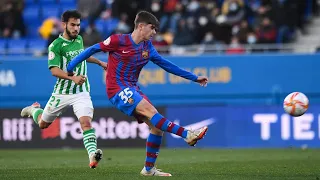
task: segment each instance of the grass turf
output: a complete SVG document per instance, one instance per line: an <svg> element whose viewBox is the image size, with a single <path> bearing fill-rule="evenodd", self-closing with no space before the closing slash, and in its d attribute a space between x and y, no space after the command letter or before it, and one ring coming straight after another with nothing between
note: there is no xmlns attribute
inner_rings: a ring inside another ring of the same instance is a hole
<svg viewBox="0 0 320 180"><path fill-rule="evenodd" d="M318 180L320 177L320 150L314 149L300 150L302 149L201 149L192 148L188 149L161 149L156 166L164 171L172 173L171 179L193 180L197 179L242 180L283 180L287 179L294 180ZM90 169L88 166L88 159L85 149L78 149L64 150L60 149L40 150L27 150L23 149L19 150L0 150L0 179L5 180L10 179L14 180L27 179L85 179L115 179L132 180L146 178L138 175L144 164L145 154L144 149L110 149L104 148L104 157L97 169Z"/></svg>

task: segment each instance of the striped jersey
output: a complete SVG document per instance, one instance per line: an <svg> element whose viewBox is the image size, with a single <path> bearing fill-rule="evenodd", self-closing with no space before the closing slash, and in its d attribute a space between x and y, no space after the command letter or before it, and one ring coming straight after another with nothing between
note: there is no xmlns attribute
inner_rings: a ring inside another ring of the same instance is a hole
<svg viewBox="0 0 320 180"><path fill-rule="evenodd" d="M149 61L151 61L163 69L168 72L193 81L196 81L197 77L195 74L191 73L180 68L171 62L165 59L160 55L158 53L152 44L151 40L140 42L142 43L137 44L132 40L131 34L114 34L109 37L104 41L99 43L100 49L104 52L109 52L108 61L108 65L106 78L106 82L108 98L111 98L121 90L127 87L131 87L139 90L139 86L137 84L141 70Z"/></svg>
<svg viewBox="0 0 320 180"><path fill-rule="evenodd" d="M79 54L84 50L83 41L82 37L79 34L76 39L70 40L66 39L61 35L51 43L48 48L48 63L49 69L53 67L57 67L61 69L66 72L67 65L73 58ZM90 86L88 78L86 80L81 86L77 85L71 80L62 79L58 78L54 87L53 94L76 94L82 92L90 92ZM78 64L74 69L75 75L82 75L87 76L87 65L85 60Z"/></svg>

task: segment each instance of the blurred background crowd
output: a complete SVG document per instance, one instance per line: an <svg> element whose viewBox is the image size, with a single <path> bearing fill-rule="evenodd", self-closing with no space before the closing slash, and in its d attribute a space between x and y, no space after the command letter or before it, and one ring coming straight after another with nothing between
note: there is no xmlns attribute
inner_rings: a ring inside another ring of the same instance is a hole
<svg viewBox="0 0 320 180"><path fill-rule="evenodd" d="M23 47L33 49L45 50L50 43L63 31L60 20L60 16L66 9L78 9L81 13L83 17L81 23L81 34L84 39L85 46L89 46L103 40L113 33L130 33L133 29L133 23L136 13L140 10L146 10L152 12L160 20L160 24L157 35L153 39L153 43L158 47L172 45L193 45L197 44L214 45L221 44L231 46L230 53L240 53L244 50L238 44L280 44L294 42L296 38L297 34L308 34L306 27L312 17L318 16L319 13L318 0L0 0L0 48L6 49L6 52L10 53L10 49L16 49L12 52L22 52L17 49Z"/></svg>

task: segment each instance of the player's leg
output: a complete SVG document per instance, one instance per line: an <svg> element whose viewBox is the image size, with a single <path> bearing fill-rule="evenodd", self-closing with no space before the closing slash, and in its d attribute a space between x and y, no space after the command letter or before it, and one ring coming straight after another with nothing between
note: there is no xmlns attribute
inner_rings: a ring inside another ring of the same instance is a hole
<svg viewBox="0 0 320 180"><path fill-rule="evenodd" d="M139 117L139 120L145 121L146 123L150 128L150 133L147 139L146 146L146 154L145 165L141 171L140 174L144 176L173 176L169 173L163 172L155 167L155 163L159 154L160 149L162 141L163 133L163 131L159 130L160 129L154 127L149 121L145 120L143 120L143 117Z"/></svg>
<svg viewBox="0 0 320 180"><path fill-rule="evenodd" d="M96 135L91 123L93 116L93 107L91 99L89 93L80 93L76 95L76 98L72 105L73 105L73 109L75 114L78 118L80 122L81 128L83 131L83 139L84 147L86 148L89 158L89 167L92 168L96 168L103 155L102 150L98 149L97 148L97 140Z"/></svg>
<svg viewBox="0 0 320 180"><path fill-rule="evenodd" d="M52 122L56 119L57 115L48 112L48 104L45 109L40 108L40 105L37 101L30 106L28 106L22 109L21 114L22 117L28 117L32 116L35 123L42 129L48 128Z"/></svg>
<svg viewBox="0 0 320 180"><path fill-rule="evenodd" d="M190 146L194 146L197 142L198 140L202 139L205 135L208 129L208 127L206 126L197 130L194 131L188 130L176 124L164 117L159 113L158 112L154 106L150 104L147 100L143 99L138 103L138 104L135 109L135 112L146 117L145 120L149 121L152 125L159 129L163 131L172 133L177 135L185 139L185 140Z"/></svg>
<svg viewBox="0 0 320 180"><path fill-rule="evenodd" d="M155 163L159 154L160 149L162 141L163 133L163 131L159 129L154 127L148 120L145 120L146 117L142 116L143 115L134 114L135 119L140 123L146 122L146 123L150 128L150 133L147 139L146 146L146 154L145 165L141 171L140 174L144 176L171 176L171 174L160 171L159 170L155 168ZM140 91L138 91L141 96L146 100L152 104L151 102L146 95L145 95Z"/></svg>
<svg viewBox="0 0 320 180"><path fill-rule="evenodd" d="M130 116L137 114L147 118L143 119L151 124L155 127L163 131L173 133L185 139L185 140L189 145L194 146L198 140L202 139L206 133L208 128L204 127L196 131L191 131L184 128L170 121L165 118L157 111L155 107L148 102L136 89L132 88L126 88L118 92L115 96L110 99L111 103L124 113Z"/></svg>

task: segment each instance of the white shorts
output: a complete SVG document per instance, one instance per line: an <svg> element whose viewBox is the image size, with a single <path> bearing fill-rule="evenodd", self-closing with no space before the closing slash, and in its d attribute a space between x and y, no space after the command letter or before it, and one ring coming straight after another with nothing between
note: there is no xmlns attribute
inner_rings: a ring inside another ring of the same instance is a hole
<svg viewBox="0 0 320 180"><path fill-rule="evenodd" d="M93 107L90 95L88 92L84 92L76 94L70 95L52 94L44 109L42 116L42 120L46 122L51 123L66 110L70 106L74 107L73 108L74 114L76 115L78 119L81 117L86 116L93 117Z"/></svg>

